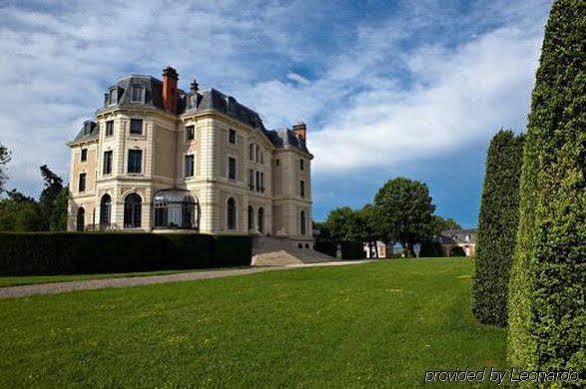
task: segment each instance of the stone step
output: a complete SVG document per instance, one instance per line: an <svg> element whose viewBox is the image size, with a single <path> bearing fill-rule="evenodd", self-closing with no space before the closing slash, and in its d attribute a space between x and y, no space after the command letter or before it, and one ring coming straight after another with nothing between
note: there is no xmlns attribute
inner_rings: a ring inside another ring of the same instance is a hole
<svg viewBox="0 0 586 389"><path fill-rule="evenodd" d="M336 259L312 249L305 248L305 242L302 249L298 248L299 242L287 239L267 237L255 237L253 240L253 253L252 266L276 266L311 263L316 263L333 261Z"/></svg>

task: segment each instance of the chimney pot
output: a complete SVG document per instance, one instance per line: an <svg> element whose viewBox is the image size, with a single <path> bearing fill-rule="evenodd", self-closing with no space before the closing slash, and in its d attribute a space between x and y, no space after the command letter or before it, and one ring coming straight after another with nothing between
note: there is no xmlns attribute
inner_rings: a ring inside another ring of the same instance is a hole
<svg viewBox="0 0 586 389"><path fill-rule="evenodd" d="M304 122L300 122L294 125L293 126L293 131L297 138L305 142L307 138L307 127L305 123Z"/></svg>
<svg viewBox="0 0 586 389"><path fill-rule="evenodd" d="M165 109L173 113L177 113L177 104L178 96L177 89L178 79L178 75L175 69L169 66L163 70L163 91L162 89L163 104Z"/></svg>

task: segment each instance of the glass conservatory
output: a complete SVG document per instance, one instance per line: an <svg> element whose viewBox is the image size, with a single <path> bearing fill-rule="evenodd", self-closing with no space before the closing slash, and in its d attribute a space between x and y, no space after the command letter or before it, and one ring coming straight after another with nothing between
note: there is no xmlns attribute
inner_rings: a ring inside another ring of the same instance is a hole
<svg viewBox="0 0 586 389"><path fill-rule="evenodd" d="M154 229L198 229L199 211L198 204L188 190L169 189L157 192L154 197Z"/></svg>

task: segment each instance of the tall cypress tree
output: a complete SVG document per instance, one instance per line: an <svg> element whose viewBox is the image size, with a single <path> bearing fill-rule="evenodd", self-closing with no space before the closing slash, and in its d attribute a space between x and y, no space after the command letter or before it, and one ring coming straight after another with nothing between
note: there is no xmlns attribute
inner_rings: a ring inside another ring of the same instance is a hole
<svg viewBox="0 0 586 389"><path fill-rule="evenodd" d="M518 225L519 181L522 166L523 148L523 136L516 137L511 130L501 130L493 137L488 151L480 212L476 262L476 270L473 287L473 303L472 310L477 319L482 323L506 326L507 318L508 284Z"/></svg>
<svg viewBox="0 0 586 389"><path fill-rule="evenodd" d="M547 25L532 101L521 177L519 227L510 283L509 310L509 357L513 366L529 369L558 370L571 368L580 371L586 366L583 335L586 318L584 303L584 286L586 282L586 41L586 0L557 0L553 5Z"/></svg>

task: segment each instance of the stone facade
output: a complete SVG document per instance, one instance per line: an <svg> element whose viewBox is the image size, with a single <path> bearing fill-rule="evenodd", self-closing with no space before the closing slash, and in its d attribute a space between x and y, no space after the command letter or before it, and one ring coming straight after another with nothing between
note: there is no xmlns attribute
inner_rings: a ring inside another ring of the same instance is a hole
<svg viewBox="0 0 586 389"><path fill-rule="evenodd" d="M106 94L104 106L96 112L95 121L88 121L75 139L68 144L72 150L68 230L116 230L121 229L153 231L177 230L216 234L256 234L289 238L304 243L312 243L311 202L311 155L305 146L306 126L302 123L294 125L294 129L266 130L258 115L232 98L212 89L199 92L195 80L188 94L177 88L177 75L171 67L163 72L163 81L147 76L132 75L119 80Z"/></svg>

